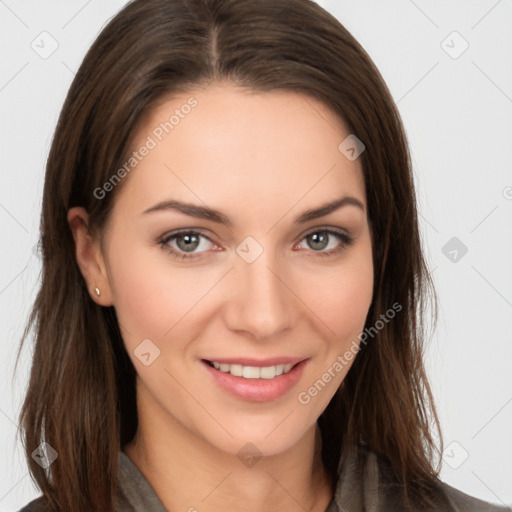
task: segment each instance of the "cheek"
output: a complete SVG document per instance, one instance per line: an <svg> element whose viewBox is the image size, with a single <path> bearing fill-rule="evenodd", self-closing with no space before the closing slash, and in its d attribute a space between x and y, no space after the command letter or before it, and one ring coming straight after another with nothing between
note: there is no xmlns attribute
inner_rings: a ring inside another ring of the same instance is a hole
<svg viewBox="0 0 512 512"><path fill-rule="evenodd" d="M311 282L310 287L314 292L309 294L308 306L323 322L328 338L339 347L351 342L362 331L373 296L373 267L370 244L368 243L350 255L344 263L337 266L333 266L326 275L322 275L315 283Z"/></svg>
<svg viewBox="0 0 512 512"><path fill-rule="evenodd" d="M133 344L141 341L139 337L164 340L165 335L180 329L181 324L186 323L186 315L191 310L214 283L213 276L203 279L192 269L177 269L171 266L166 252L157 248L148 252L147 248L133 250L128 258L120 258L116 261L112 261L110 274L116 313L124 332L127 343Z"/></svg>

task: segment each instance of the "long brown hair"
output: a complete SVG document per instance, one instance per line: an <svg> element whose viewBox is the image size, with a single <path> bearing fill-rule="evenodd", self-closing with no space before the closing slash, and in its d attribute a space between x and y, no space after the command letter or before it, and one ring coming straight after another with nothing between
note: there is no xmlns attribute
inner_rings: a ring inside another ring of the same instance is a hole
<svg viewBox="0 0 512 512"><path fill-rule="evenodd" d="M103 29L82 62L62 108L47 161L40 230L42 257L42 281L21 342L18 355L29 332L34 330L35 346L28 389L19 418L30 473L53 510L78 512L113 511L117 486L117 453L136 433L135 370L126 352L113 307L101 307L91 300L75 259L73 238L67 222L67 211L74 206L83 206L90 214L88 229L101 231L121 185L101 199L94 194L128 158L134 135L144 116L162 99L218 80L260 91L285 90L305 94L326 104L367 147L361 155L374 251L374 295L365 325L370 329L395 302L404 307L358 354L349 373L318 421L323 439L322 458L334 483L340 455L362 443L388 460L407 500L419 504L428 502L439 473L433 459L442 449L441 433L423 363L426 307L437 317L436 294L422 254L409 150L400 116L385 83L369 56L337 19L309 0L137 0L128 3ZM45 470L30 455L45 440L58 454L58 459ZM436 447L433 429L437 431L441 449Z"/></svg>

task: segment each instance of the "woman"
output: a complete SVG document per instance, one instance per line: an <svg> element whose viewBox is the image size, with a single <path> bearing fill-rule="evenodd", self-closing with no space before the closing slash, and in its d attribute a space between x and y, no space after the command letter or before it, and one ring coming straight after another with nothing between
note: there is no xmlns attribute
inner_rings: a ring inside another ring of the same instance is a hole
<svg viewBox="0 0 512 512"><path fill-rule="evenodd" d="M400 117L383 80L367 54L335 18L310 1L182 0L135 0L109 21L87 54L73 82L60 117L47 164L41 228L44 278L28 325L36 325L36 344L29 387L20 417L29 468L43 495L22 509L65 511L221 510L276 511L501 510L439 481L433 430L440 428L422 362L423 310L432 284L422 255L409 154Z"/></svg>

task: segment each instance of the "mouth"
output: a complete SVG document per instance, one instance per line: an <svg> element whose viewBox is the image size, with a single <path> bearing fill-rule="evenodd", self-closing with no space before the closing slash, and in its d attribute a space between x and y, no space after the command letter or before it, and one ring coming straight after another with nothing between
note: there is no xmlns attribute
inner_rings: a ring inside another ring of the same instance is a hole
<svg viewBox="0 0 512 512"><path fill-rule="evenodd" d="M289 391L296 385L309 358L277 358L260 361L249 359L211 359L213 360L204 359L200 361L216 383L223 390L239 399L260 402L275 400Z"/></svg>

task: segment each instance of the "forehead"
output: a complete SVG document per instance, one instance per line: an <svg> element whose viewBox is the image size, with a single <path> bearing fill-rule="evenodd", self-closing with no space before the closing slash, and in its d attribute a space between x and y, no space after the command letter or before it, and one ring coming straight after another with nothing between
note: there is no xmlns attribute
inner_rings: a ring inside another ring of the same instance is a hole
<svg viewBox="0 0 512 512"><path fill-rule="evenodd" d="M137 131L132 148L136 151L144 146L150 147L131 172L122 195L140 210L169 196L184 201L204 202L223 211L227 200L242 214L245 207L259 203L260 207L282 204L283 210L300 201L303 207L347 194L356 195L365 203L364 182L360 160L350 161L339 149L340 143L350 134L341 118L316 99L289 91L260 92L241 89L231 85L212 84L204 90L193 90L164 99L147 115Z"/></svg>

